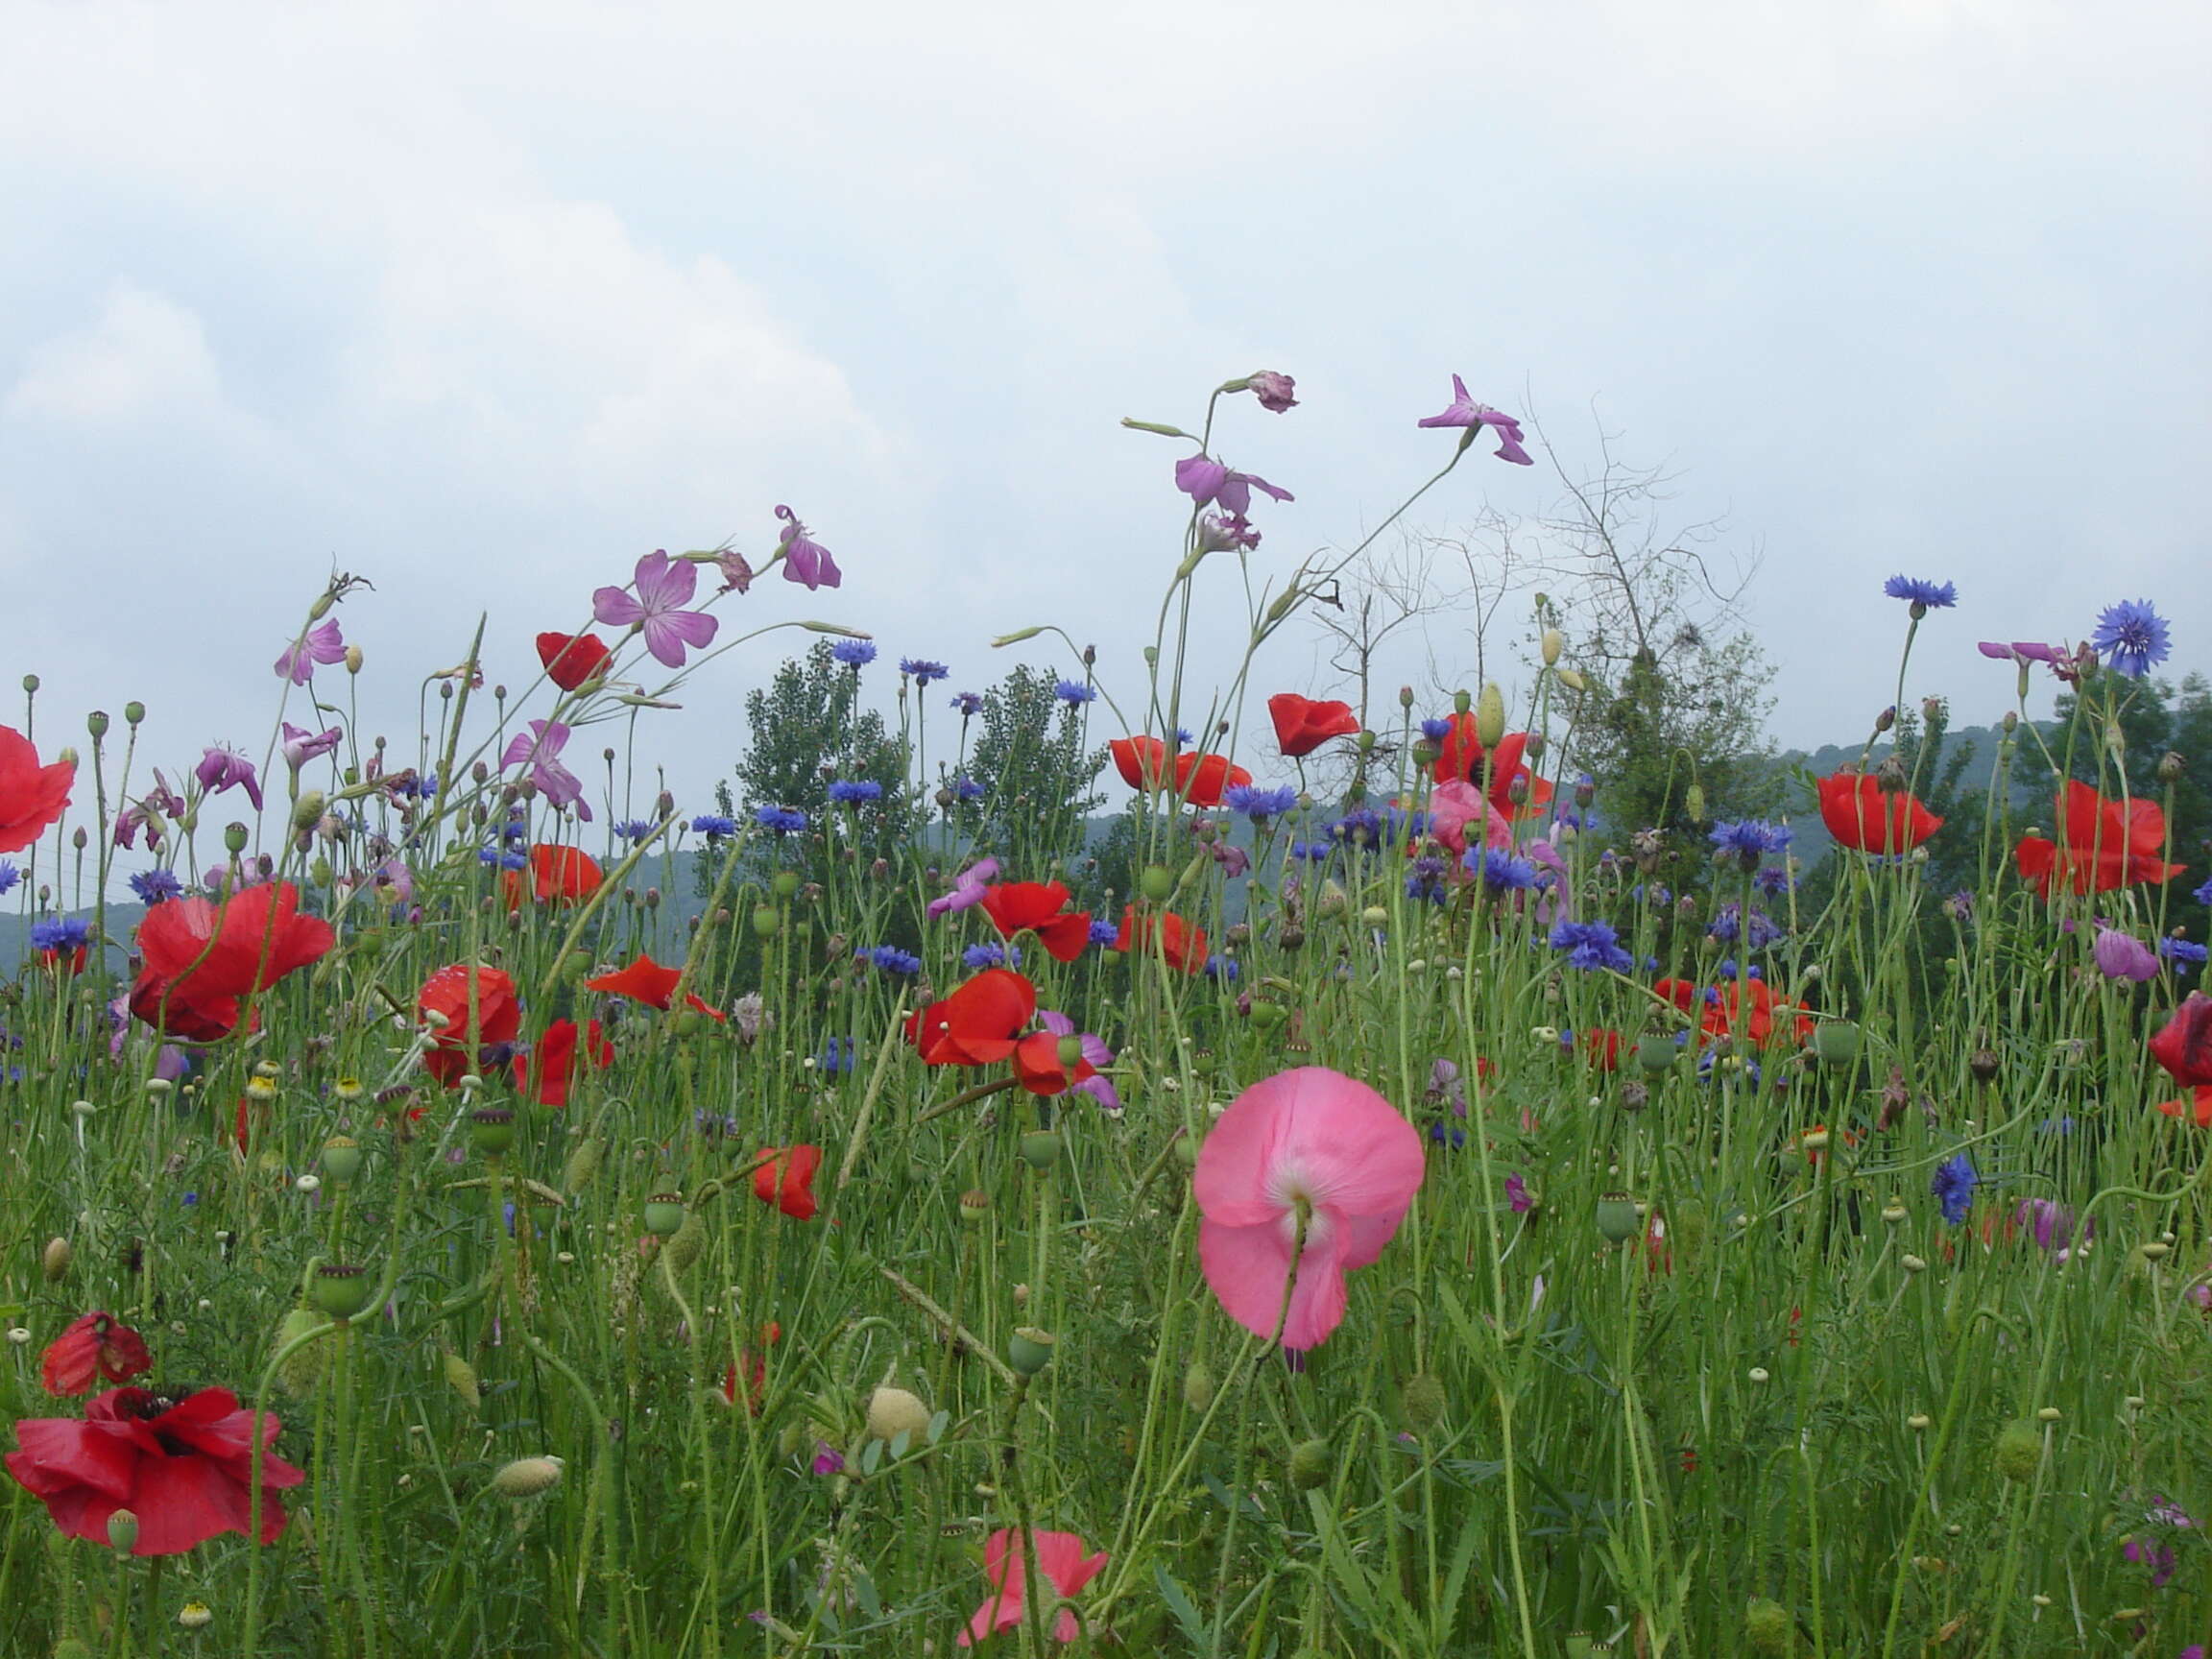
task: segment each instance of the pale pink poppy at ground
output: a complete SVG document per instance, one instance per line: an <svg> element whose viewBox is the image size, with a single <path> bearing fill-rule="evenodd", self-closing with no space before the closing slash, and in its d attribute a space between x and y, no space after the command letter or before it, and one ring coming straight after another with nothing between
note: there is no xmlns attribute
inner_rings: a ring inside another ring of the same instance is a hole
<svg viewBox="0 0 2212 1659"><path fill-rule="evenodd" d="M1326 1067L1289 1070L1247 1088L1213 1127L1199 1154L1192 1184L1203 1216L1199 1243L1202 1270L1226 1313L1259 1335L1279 1338L1286 1349L1309 1349L1320 1343L1343 1318L1347 1297L1345 1271L1373 1262L1395 1234L1424 1175L1421 1135L1379 1093ZM1286 1317L1285 1301L1302 1207L1310 1218Z"/></svg>

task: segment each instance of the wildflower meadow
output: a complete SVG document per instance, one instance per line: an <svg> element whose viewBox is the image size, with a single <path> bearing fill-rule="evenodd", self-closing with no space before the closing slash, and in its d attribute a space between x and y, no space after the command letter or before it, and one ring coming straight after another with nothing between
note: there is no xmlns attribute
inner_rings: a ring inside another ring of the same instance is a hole
<svg viewBox="0 0 2212 1659"><path fill-rule="evenodd" d="M247 653L276 709L268 731L183 748L150 705L56 709L29 661L0 745L0 885L27 926L22 961L0 964L1 1653L30 1655L854 1655L978 1652L1292 1656L2197 1655L2212 1638L2212 1033L2200 754L2168 752L2166 663L2196 643L2141 598L2080 618L1917 575L1892 578L1895 706L1839 713L1864 740L1818 774L1647 734L1666 671L1650 655L1597 655L1572 604L1537 597L1523 663L1440 695L1379 687L1358 707L1290 686L1282 636L1340 597L1361 553L1484 467L1532 462L1521 422L1453 382L1447 409L1399 415L1413 488L1364 542L1292 560L1270 532L1291 491L1252 471L1298 389L1268 372L1219 386L1187 429L1130 420L1116 441L1158 447L1157 555L1116 574L1161 590L1154 636L1086 646L1047 617L1002 620L1044 668L915 659L837 619L872 555L777 505L754 546L611 553L605 586L456 636L447 672L389 686L346 626L386 597L350 575L304 585L298 633ZM656 708L712 690L726 653L784 666L754 702L753 749L717 793L678 801L651 781ZM1984 771L1969 775L1916 679L1931 655L1986 696ZM1193 614L1242 616L1240 655L1196 646Z"/></svg>

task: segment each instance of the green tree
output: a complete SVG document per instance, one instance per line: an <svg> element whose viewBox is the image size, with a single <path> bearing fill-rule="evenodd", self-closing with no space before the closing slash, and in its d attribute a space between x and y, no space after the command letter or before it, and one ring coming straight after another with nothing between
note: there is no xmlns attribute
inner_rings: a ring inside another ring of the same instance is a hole
<svg viewBox="0 0 2212 1659"><path fill-rule="evenodd" d="M983 695L972 749L965 754L957 775L944 780L937 793L939 806L977 854L998 856L1009 875L1028 879L1046 879L1048 869L1085 843L1088 821L1107 798L1093 787L1109 759L1107 749L1088 747L1084 706L1059 698L1054 675L1020 664Z"/></svg>

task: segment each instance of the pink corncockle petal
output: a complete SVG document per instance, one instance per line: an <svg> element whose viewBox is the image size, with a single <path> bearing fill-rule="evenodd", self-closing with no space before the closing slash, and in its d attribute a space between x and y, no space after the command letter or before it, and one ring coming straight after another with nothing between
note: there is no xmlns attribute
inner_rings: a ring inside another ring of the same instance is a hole
<svg viewBox="0 0 2212 1659"><path fill-rule="evenodd" d="M310 684L316 664L333 664L346 659L346 648L338 619L331 618L310 629L280 655L275 665L275 672L300 685Z"/></svg>
<svg viewBox="0 0 2212 1659"><path fill-rule="evenodd" d="M671 560L664 550L658 550L640 559L634 574L637 596L647 610L657 613L678 610L690 601L696 590L696 567L688 562Z"/></svg>
<svg viewBox="0 0 2212 1659"><path fill-rule="evenodd" d="M718 618L699 612L674 612L650 615L643 621L642 634L649 653L665 665L674 668L684 665L686 648L703 649L712 641L718 631Z"/></svg>
<svg viewBox="0 0 2212 1659"><path fill-rule="evenodd" d="M648 613L637 598L621 588L608 586L597 589L594 593L594 619L603 625L629 626L641 622Z"/></svg>
<svg viewBox="0 0 2212 1659"><path fill-rule="evenodd" d="M639 627L649 652L664 665L675 669L685 664L686 648L702 648L711 641L718 630L718 618L683 609L696 591L696 566L688 561L672 561L664 550L657 550L639 559L634 573L635 595L615 587L602 587L594 592L594 619L605 625Z"/></svg>

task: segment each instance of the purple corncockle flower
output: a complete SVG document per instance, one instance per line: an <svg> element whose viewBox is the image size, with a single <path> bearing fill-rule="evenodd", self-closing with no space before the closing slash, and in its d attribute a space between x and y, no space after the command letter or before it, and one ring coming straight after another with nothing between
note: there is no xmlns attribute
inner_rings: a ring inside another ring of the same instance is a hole
<svg viewBox="0 0 2212 1659"><path fill-rule="evenodd" d="M310 629L285 650L276 661L275 672L300 686L310 683L316 664L335 664L345 659L346 649L339 621L333 617Z"/></svg>
<svg viewBox="0 0 2212 1659"><path fill-rule="evenodd" d="M2057 664L2066 655L2061 648L2045 643L2027 641L1979 641L1977 647L1980 653L1994 660L2041 661L2047 664Z"/></svg>
<svg viewBox="0 0 2212 1659"><path fill-rule="evenodd" d="M988 885L998 877L998 865L995 858L985 857L955 877L953 890L929 902L925 909L931 920L952 912L967 910L980 903L986 896Z"/></svg>
<svg viewBox="0 0 2212 1659"><path fill-rule="evenodd" d="M1255 475L1236 471L1201 453L1177 461L1175 468L1176 488L1190 495L1198 508L1215 503L1235 518L1241 518L1249 512L1251 490L1257 488L1277 501L1293 501L1293 494Z"/></svg>
<svg viewBox="0 0 2212 1659"><path fill-rule="evenodd" d="M559 722L532 719L527 733L516 735L501 757L501 768L525 764L531 768L531 779L547 802L556 806L574 805L581 820L589 822L593 816L584 797L581 781L560 762L558 757L571 734L571 729Z"/></svg>
<svg viewBox="0 0 2212 1659"><path fill-rule="evenodd" d="M342 728L333 727L320 733L313 733L284 722L281 751L289 768L296 773L309 760L330 754L338 745L343 735Z"/></svg>
<svg viewBox="0 0 2212 1659"><path fill-rule="evenodd" d="M2073 1240L2076 1216L2073 1211L2054 1200L2030 1196L2019 1201L2014 1212L2015 1224L2029 1227L2039 1248L2064 1259ZM2092 1218L2081 1231L2085 1239L2093 1235L2095 1223Z"/></svg>
<svg viewBox="0 0 2212 1659"><path fill-rule="evenodd" d="M1083 1059L1097 1070L1098 1074L1073 1085L1070 1091L1088 1094L1109 1114L1119 1115L1124 1105L1103 1070L1114 1063L1115 1053L1095 1033L1078 1032L1071 1019L1054 1010L1040 1010L1036 1018L1043 1028L1058 1037L1078 1036Z"/></svg>
<svg viewBox="0 0 2212 1659"><path fill-rule="evenodd" d="M786 580L803 584L813 591L824 586L834 589L841 587L841 573L830 551L811 539L805 527L787 505L777 505L774 515L784 523L778 536Z"/></svg>
<svg viewBox="0 0 2212 1659"><path fill-rule="evenodd" d="M1427 1094L1430 1098L1448 1101L1455 1115L1464 1118L1469 1113L1464 1087L1457 1065L1446 1057L1432 1060Z"/></svg>
<svg viewBox="0 0 2212 1659"><path fill-rule="evenodd" d="M1514 1214L1526 1214L1535 1208L1534 1199L1528 1191L1525 1179L1520 1173L1514 1172L1507 1176L1504 1184L1509 1209Z"/></svg>
<svg viewBox="0 0 2212 1659"><path fill-rule="evenodd" d="M369 873L369 879L392 902L402 904L411 903L414 894L414 876L409 866L396 856L385 860Z"/></svg>
<svg viewBox="0 0 2212 1659"><path fill-rule="evenodd" d="M1285 413L1296 405L1294 377L1272 371L1259 371L1247 377L1246 385L1255 395L1263 409L1276 413Z"/></svg>
<svg viewBox="0 0 2212 1659"><path fill-rule="evenodd" d="M811 1473L818 1477L841 1474L846 1466L840 1452L824 1441L817 1439L815 1443L815 1451L810 1466ZM754 1615L758 1620L764 1615Z"/></svg>
<svg viewBox="0 0 2212 1659"><path fill-rule="evenodd" d="M233 786L243 787L256 810L263 806L263 799L255 766L244 756L222 745L211 745L204 750L203 758L194 770L194 775L205 794L223 793Z"/></svg>
<svg viewBox="0 0 2212 1659"><path fill-rule="evenodd" d="M169 786L158 769L154 772L155 786L136 802L128 804L118 815L113 835L114 846L125 848L132 846L142 832L149 852L156 845L160 832L156 828L156 819L178 819L186 809L186 802Z"/></svg>
<svg viewBox="0 0 2212 1659"><path fill-rule="evenodd" d="M2123 931L2100 926L2093 948L2093 954L2101 973L2107 978L2146 982L2157 976L2159 967L2157 954L2141 941Z"/></svg>
<svg viewBox="0 0 2212 1659"><path fill-rule="evenodd" d="M1533 466L1533 459L1523 446L1524 434L1518 420L1473 399L1461 376L1453 374L1455 401L1442 413L1417 421L1420 428L1467 428L1461 449L1471 445L1480 428L1487 425L1496 431L1502 444L1496 457L1517 465Z"/></svg>
<svg viewBox="0 0 2212 1659"><path fill-rule="evenodd" d="M635 594L616 587L602 587L594 591L594 617L600 624L636 627L642 632L648 652L665 666L678 669L685 664L686 648L702 649L711 642L718 630L718 618L682 609L694 596L697 567L685 561L671 561L665 550L657 550L639 559L634 573Z"/></svg>

